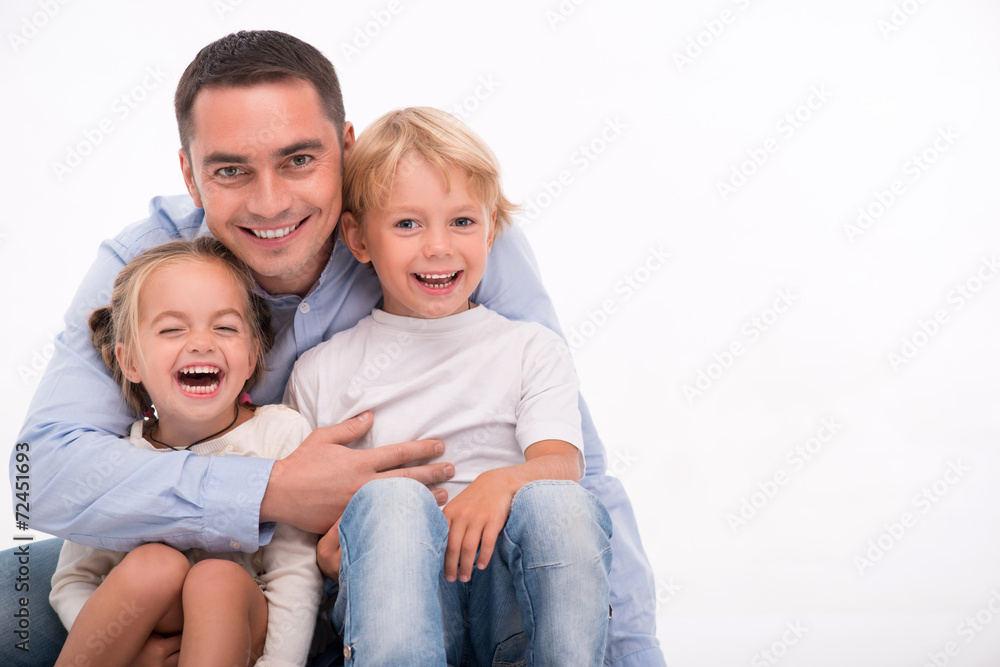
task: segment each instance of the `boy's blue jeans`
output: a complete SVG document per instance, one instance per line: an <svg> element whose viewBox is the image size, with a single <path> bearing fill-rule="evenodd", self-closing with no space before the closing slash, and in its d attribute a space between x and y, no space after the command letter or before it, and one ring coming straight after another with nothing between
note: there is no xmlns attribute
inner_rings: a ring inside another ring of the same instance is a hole
<svg viewBox="0 0 1000 667"><path fill-rule="evenodd" d="M492 559L485 570L474 570L471 582L446 582L442 572L448 532L447 522L427 488L411 479L395 478L369 482L351 499L339 527L342 552L339 595L333 611L333 625L343 635L347 665L572 665L603 665L608 618L611 520L601 502L577 483L566 481L537 481L524 486L514 497L507 523L498 538Z"/></svg>

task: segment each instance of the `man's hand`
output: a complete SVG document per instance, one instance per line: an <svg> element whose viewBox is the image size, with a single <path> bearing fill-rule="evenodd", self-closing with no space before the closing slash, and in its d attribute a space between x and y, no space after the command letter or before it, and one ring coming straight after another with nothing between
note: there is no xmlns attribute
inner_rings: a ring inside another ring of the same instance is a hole
<svg viewBox="0 0 1000 667"><path fill-rule="evenodd" d="M454 498L443 510L449 526L449 533L444 565L445 579L454 582L457 576L462 582L470 581L474 564L484 570L491 558L498 534L503 528L507 519L514 494L523 484L510 473L510 468L500 468L484 472ZM478 564L476 558L477 548L479 553Z"/></svg>
<svg viewBox="0 0 1000 667"><path fill-rule="evenodd" d="M178 667L182 635L164 636L153 632L146 641L140 653L132 663L131 667Z"/></svg>
<svg viewBox="0 0 1000 667"><path fill-rule="evenodd" d="M444 451L444 444L437 440L423 440L384 446L369 450L353 450L341 445L352 442L366 433L372 426L372 413L367 411L358 416L336 425L316 429L302 444L287 457L274 463L260 509L260 522L272 521L287 524L308 532L326 534L338 519L357 490L367 482L380 477L409 477L426 484L445 481L454 475L454 466L449 463L439 463L403 468L397 467L410 462L440 456ZM440 489L433 491L440 505L447 501L446 492Z"/></svg>

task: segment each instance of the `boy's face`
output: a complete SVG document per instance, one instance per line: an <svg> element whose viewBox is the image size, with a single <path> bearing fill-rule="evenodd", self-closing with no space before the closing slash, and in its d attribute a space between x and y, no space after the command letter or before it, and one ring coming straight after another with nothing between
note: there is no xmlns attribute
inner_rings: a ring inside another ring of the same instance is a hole
<svg viewBox="0 0 1000 667"><path fill-rule="evenodd" d="M407 154L400 162L396 170L389 199L381 207L368 212L362 225L351 215L345 212L343 221L348 244L359 261L371 261L382 285L385 311L392 314L429 319L444 317L467 309L469 297L482 278L494 234L495 209L491 210L468 191L468 175L461 170L449 169L450 190L443 171L418 157Z"/></svg>

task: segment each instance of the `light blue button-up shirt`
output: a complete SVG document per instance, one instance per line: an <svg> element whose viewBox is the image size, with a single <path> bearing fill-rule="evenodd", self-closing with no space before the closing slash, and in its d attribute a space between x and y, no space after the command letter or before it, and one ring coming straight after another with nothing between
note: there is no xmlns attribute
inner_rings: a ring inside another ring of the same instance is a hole
<svg viewBox="0 0 1000 667"><path fill-rule="evenodd" d="M187 195L152 199L149 218L131 225L115 238L104 242L65 316L65 329L56 339L54 353L36 391L18 441L29 444L31 461L32 527L89 546L124 551L150 541L163 541L181 550L196 547L212 551L253 551L270 540L274 524L259 524L259 510L273 462L267 459L234 457L199 457L185 452L163 457L118 441L135 418L92 345L87 320L91 311L108 303L115 276L134 257L149 248L171 240L209 234L202 212ZM605 451L581 397L587 474L581 482L604 502L614 520L611 617L606 665L664 665L655 635L655 599L652 574L641 544L631 506L619 481L606 475ZM380 285L371 269L358 263L344 245L339 242L318 281L305 297L267 295L277 340L267 358L265 377L250 392L256 404L280 403L292 366L301 354L338 332L352 327L382 299ZM540 280L534 258L522 232L512 227L494 244L483 280L472 299L513 320L536 321L561 334L554 310Z"/></svg>

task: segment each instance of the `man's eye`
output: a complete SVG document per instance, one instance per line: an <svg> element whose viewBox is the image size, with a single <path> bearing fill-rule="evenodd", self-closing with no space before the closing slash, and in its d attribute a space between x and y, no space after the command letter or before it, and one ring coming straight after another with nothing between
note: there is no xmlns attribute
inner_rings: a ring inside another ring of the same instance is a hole
<svg viewBox="0 0 1000 667"><path fill-rule="evenodd" d="M223 178L227 179L235 178L244 172L239 167L233 166L227 166L219 169L216 173Z"/></svg>
<svg viewBox="0 0 1000 667"><path fill-rule="evenodd" d="M291 165L299 167L304 166L311 162L313 158L308 155L296 155L291 158Z"/></svg>

